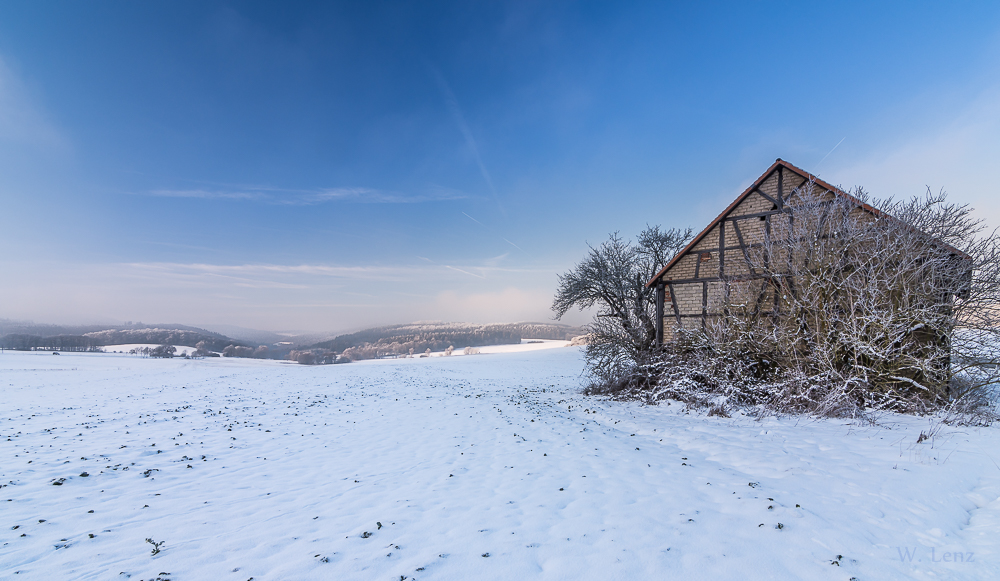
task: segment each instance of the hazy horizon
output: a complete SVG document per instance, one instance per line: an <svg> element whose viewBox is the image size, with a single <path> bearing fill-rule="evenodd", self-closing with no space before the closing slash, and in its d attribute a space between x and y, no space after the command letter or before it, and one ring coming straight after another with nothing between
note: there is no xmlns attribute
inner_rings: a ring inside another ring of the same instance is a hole
<svg viewBox="0 0 1000 581"><path fill-rule="evenodd" d="M229 325L268 331L294 329L315 333L424 320L472 322L549 321L557 278L615 230L632 238L647 224L701 229L778 157L844 187L861 186L877 197L921 195L928 186L974 206L990 227L1000 226L1000 201L990 170L1000 155L1000 3L951 5L846 3L789 9L783 4L406 3L92 2L5 3L0 12L0 317L56 324L125 321L169 321L196 326ZM590 317L573 312L560 322L579 326Z"/></svg>
<svg viewBox="0 0 1000 581"><path fill-rule="evenodd" d="M90 321L84 320L74 321L39 321L27 319L12 319L0 316L0 322L30 326L81 327L95 327L172 328L179 326L197 328L235 338L242 333L264 333L294 337L303 336L342 335L379 327L390 327L416 325L451 325L468 324L477 325L500 324L540 324L563 325L567 327L577 327L583 325L575 325L561 321L531 321L527 320L513 321L491 321L483 323L453 320L417 320L339 328L316 330L292 329L259 329L221 323L216 324L212 323L201 324L187 321L116 321L98 320Z"/></svg>

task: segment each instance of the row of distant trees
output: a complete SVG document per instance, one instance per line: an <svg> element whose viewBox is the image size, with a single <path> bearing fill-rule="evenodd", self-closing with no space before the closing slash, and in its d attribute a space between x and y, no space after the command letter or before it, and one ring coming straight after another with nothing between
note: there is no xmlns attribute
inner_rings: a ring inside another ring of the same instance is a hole
<svg viewBox="0 0 1000 581"><path fill-rule="evenodd" d="M164 345L196 345L202 343L211 351L220 351L229 345L239 345L239 343L221 335L209 334L202 332L183 329L172 329L144 328L142 329L111 329L88 333L83 335L101 345L118 345L134 343L140 343Z"/></svg>
<svg viewBox="0 0 1000 581"><path fill-rule="evenodd" d="M43 336L27 334L9 334L0 338L0 347L7 349L28 351L33 350L74 351L98 351L103 344L98 340L90 337L78 335L67 335Z"/></svg>
<svg viewBox="0 0 1000 581"><path fill-rule="evenodd" d="M270 358L271 353L269 347L265 345L261 345L255 348L251 347L230 344L222 350L222 356L226 357L249 358L254 358L263 359Z"/></svg>
<svg viewBox="0 0 1000 581"><path fill-rule="evenodd" d="M255 348L231 344L222 349L221 357L253 358L264 359L271 355L269 347L262 345ZM171 358L177 356L177 348L169 343L154 347L144 347L133 349L129 352L133 354L159 358ZM195 346L195 350L189 354L184 352L184 357L219 357L218 353L211 351L207 341L200 341Z"/></svg>
<svg viewBox="0 0 1000 581"><path fill-rule="evenodd" d="M333 364L348 363L353 360L342 354L339 355L333 351L318 349L313 349L309 350L291 350L286 358L297 363L308 365L323 364Z"/></svg>
<svg viewBox="0 0 1000 581"><path fill-rule="evenodd" d="M261 348L246 347L220 335L214 336L199 332L180 329L145 329L116 329L80 334L65 334L43 335L28 333L11 333L0 337L0 347L7 349L20 350L97 351L106 346L140 343L162 345L203 345L203 351L220 351L229 347L247 349L254 355Z"/></svg>

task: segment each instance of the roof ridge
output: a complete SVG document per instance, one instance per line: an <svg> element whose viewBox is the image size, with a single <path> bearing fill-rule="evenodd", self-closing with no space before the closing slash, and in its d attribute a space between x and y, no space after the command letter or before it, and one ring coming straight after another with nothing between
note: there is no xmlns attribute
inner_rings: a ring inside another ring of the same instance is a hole
<svg viewBox="0 0 1000 581"><path fill-rule="evenodd" d="M737 206L756 190L780 167L786 168L811 182L816 184L827 190L846 198L868 212L878 217L884 217L899 221L898 219L848 193L839 187L829 183L815 175L788 162L779 157L770 167L747 188L696 236L661 269L652 278L645 287L652 286L659 279L697 244ZM967 254L944 242L938 241L952 251L964 257L969 258Z"/></svg>

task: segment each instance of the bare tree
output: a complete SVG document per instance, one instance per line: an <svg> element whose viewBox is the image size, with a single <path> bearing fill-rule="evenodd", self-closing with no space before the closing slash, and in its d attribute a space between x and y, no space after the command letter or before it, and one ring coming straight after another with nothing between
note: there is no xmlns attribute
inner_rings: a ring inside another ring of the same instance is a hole
<svg viewBox="0 0 1000 581"><path fill-rule="evenodd" d="M648 227L639 234L635 243L623 240L617 232L610 235L609 239L596 248L591 246L587 257L566 274L560 275L558 288L552 307L558 320L573 308L586 309L597 307L595 319L589 326L589 340L585 352L589 370L600 381L611 381L627 373L638 364L647 360L654 350L656 341L655 290L646 287L646 283L676 254L691 240L693 231L675 229L661 230L659 226Z"/></svg>

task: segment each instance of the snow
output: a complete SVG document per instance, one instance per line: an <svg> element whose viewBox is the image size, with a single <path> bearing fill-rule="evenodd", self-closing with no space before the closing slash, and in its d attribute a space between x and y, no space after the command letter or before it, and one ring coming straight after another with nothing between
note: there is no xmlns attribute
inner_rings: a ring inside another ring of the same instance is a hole
<svg viewBox="0 0 1000 581"><path fill-rule="evenodd" d="M155 349L163 344L133 343L133 344L109 345L102 347L104 353L119 353L126 354L133 349L137 350L145 348ZM174 345L176 350L175 355L182 357L184 353L193 354L197 349L196 347L188 346Z"/></svg>
<svg viewBox="0 0 1000 581"><path fill-rule="evenodd" d="M518 353L523 352L565 347L569 346L570 342L561 340L531 339L523 339L520 344L506 345L498 345L478 347L481 354Z"/></svg>
<svg viewBox="0 0 1000 581"><path fill-rule="evenodd" d="M557 348L566 347L570 346L570 341L560 340L538 339L522 339L520 343L512 344L495 345L475 347L478 352L474 355L519 353ZM451 356L465 356L463 349L455 349ZM430 353L431 357L445 356L444 350ZM415 355L419 357L419 353Z"/></svg>
<svg viewBox="0 0 1000 581"><path fill-rule="evenodd" d="M679 403L651 408L580 396L583 364L580 348L570 347L489 356L383 360L317 367L253 359L157 360L110 354L0 353L0 578L7 579L389 579L993 579L1000 568L1000 476L997 428L951 428L924 418L885 416L877 426L799 418L721 418L686 412ZM917 444L919 433L937 430L932 438Z"/></svg>

